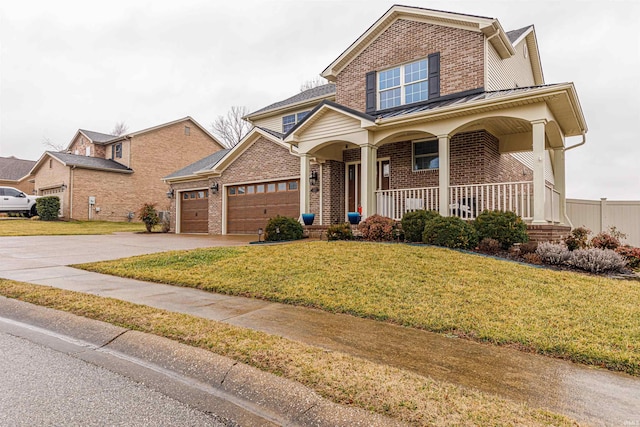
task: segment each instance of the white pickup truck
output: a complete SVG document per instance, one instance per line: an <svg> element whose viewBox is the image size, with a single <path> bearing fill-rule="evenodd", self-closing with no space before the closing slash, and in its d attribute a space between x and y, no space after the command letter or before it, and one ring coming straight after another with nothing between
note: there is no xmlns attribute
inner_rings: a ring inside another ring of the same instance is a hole
<svg viewBox="0 0 640 427"><path fill-rule="evenodd" d="M30 196L12 187L0 187L0 213L22 213L29 217L37 215L36 206L36 202L37 196Z"/></svg>

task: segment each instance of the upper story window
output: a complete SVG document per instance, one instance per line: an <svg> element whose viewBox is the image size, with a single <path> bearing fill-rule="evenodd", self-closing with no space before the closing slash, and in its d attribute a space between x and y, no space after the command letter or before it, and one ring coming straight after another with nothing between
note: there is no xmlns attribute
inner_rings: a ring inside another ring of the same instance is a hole
<svg viewBox="0 0 640 427"><path fill-rule="evenodd" d="M189 126L185 126L184 129L184 134L185 136L189 136L190 134L190 128Z"/></svg>
<svg viewBox="0 0 640 427"><path fill-rule="evenodd" d="M283 116L282 121L282 133L286 133L305 117L310 111L305 111L296 114L286 115L288 116Z"/></svg>
<svg viewBox="0 0 640 427"><path fill-rule="evenodd" d="M413 171L435 169L439 169L439 161L438 140L427 140L425 141L417 141L413 143Z"/></svg>
<svg viewBox="0 0 640 427"><path fill-rule="evenodd" d="M427 100L429 91L428 82L428 60L424 59L383 71L378 73L378 89L379 109L382 110L406 104Z"/></svg>
<svg viewBox="0 0 640 427"><path fill-rule="evenodd" d="M85 147L85 156L91 156L91 148L92 147L89 146Z"/></svg>
<svg viewBox="0 0 640 427"><path fill-rule="evenodd" d="M122 145L123 144L119 143L111 146L112 150L112 159L121 158L122 158Z"/></svg>

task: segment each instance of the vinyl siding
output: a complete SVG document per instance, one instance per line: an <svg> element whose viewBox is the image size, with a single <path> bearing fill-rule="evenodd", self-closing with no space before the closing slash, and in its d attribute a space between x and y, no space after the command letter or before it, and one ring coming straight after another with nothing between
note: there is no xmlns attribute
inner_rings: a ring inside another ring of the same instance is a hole
<svg viewBox="0 0 640 427"><path fill-rule="evenodd" d="M526 87L535 85L532 68L530 61L530 57L525 58L524 53L524 47L526 43L526 38L515 47L516 55L503 60L492 45L487 42L487 90L491 91L519 87Z"/></svg>
<svg viewBox="0 0 640 427"><path fill-rule="evenodd" d="M525 152L510 153L510 155L521 163L525 166L532 170L534 165L533 152L529 151ZM549 151L546 151L545 160L545 180L551 184L555 185L555 181L554 176L551 159Z"/></svg>
<svg viewBox="0 0 640 427"><path fill-rule="evenodd" d="M334 111L330 111L325 114L312 123L310 127L302 133L301 137L305 139L313 139L329 137L361 130L360 122L357 120Z"/></svg>

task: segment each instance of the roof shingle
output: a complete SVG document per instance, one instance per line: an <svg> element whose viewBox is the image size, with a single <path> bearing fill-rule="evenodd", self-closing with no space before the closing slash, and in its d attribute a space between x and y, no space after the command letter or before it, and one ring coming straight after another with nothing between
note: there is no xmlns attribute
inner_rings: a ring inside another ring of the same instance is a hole
<svg viewBox="0 0 640 427"><path fill-rule="evenodd" d="M47 154L58 159L68 166L74 166L89 169L96 169L117 172L123 172L128 173L133 172L133 170L113 160L109 159L71 154L59 152L55 152L47 151Z"/></svg>
<svg viewBox="0 0 640 427"><path fill-rule="evenodd" d="M0 179L7 180L18 181L28 175L30 171L36 163L35 161L19 159L12 156L10 157L0 157Z"/></svg>
<svg viewBox="0 0 640 427"><path fill-rule="evenodd" d="M95 143L105 143L111 140L120 138L117 136L111 135L93 131L91 131L83 129L79 129L79 130L92 140Z"/></svg>
<svg viewBox="0 0 640 427"><path fill-rule="evenodd" d="M524 33L530 28L533 26L531 25L518 29L506 32L506 34L509 40L512 44Z"/></svg>
<svg viewBox="0 0 640 427"><path fill-rule="evenodd" d="M318 86L299 93L284 100L274 103L247 115L248 117L284 107L290 105L321 97L327 97L336 93L335 84L329 83L324 85Z"/></svg>
<svg viewBox="0 0 640 427"><path fill-rule="evenodd" d="M209 170L213 168L231 149L224 149L216 152L185 167L163 178L166 179L176 178L190 176L200 171Z"/></svg>

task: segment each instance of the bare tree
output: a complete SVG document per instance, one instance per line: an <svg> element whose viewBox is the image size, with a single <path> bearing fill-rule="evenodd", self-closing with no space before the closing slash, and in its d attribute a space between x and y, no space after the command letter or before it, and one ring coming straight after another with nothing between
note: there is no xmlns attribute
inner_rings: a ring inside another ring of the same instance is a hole
<svg viewBox="0 0 640 427"><path fill-rule="evenodd" d="M116 123L112 131L111 130L111 135L118 136L120 136L124 134L128 131L128 125L123 121L119 122L116 122Z"/></svg>
<svg viewBox="0 0 640 427"><path fill-rule="evenodd" d="M316 76L316 77L310 80L308 80L302 83L300 87L300 92L303 92L310 89L327 84L328 82L327 80L319 76Z"/></svg>
<svg viewBox="0 0 640 427"><path fill-rule="evenodd" d="M60 152L65 150L66 146L58 143L56 143L50 139L51 138L45 136L43 139L42 144L46 147L54 151Z"/></svg>
<svg viewBox="0 0 640 427"><path fill-rule="evenodd" d="M243 119L249 112L248 108L243 106L232 106L225 116L219 115L211 124L211 128L214 135L218 137L225 146L231 148L238 144L241 139L248 133L252 126L249 122Z"/></svg>

